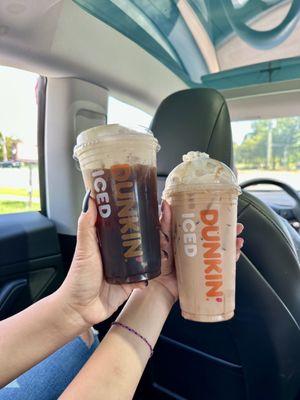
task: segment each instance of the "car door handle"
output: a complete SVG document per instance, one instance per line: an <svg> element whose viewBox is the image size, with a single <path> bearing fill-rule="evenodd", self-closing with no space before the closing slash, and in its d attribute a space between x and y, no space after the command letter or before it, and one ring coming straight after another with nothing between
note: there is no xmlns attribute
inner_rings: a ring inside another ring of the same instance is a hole
<svg viewBox="0 0 300 400"><path fill-rule="evenodd" d="M17 279L6 283L0 289L0 319L4 318L8 315L12 305L16 302L21 293L28 284L28 280L25 278L21 279Z"/></svg>

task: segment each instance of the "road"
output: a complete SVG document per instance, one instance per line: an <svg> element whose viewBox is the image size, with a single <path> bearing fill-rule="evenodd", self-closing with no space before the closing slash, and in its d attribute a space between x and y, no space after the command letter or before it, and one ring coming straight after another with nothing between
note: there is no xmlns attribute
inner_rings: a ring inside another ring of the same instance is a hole
<svg viewBox="0 0 300 400"><path fill-rule="evenodd" d="M241 183L250 179L259 178L269 178L279 180L291 186L296 190L300 190L300 170L294 171L279 171L257 170L242 170L238 172L239 183ZM276 186L266 185L261 185L257 186L253 186L251 190L276 190Z"/></svg>
<svg viewBox="0 0 300 400"><path fill-rule="evenodd" d="M262 177L266 178L266 177L280 180L286 183L291 185L295 190L300 190L300 170L296 171L278 171L256 170L240 170L238 176L239 174L239 182L243 182L250 179ZM29 168L0 168L0 187L24 188L28 190L29 184ZM32 172L32 185L34 190L39 188L39 184L38 169L34 168ZM261 185L259 187L254 185L253 189L266 190L273 190L277 188L269 185ZM17 200L19 199L13 198Z"/></svg>
<svg viewBox="0 0 300 400"><path fill-rule="evenodd" d="M12 195L0 194L0 202L3 201L15 201L28 202L29 200L29 196L22 196ZM33 197L32 200L33 203L38 203L40 202L40 198L36 197Z"/></svg>
<svg viewBox="0 0 300 400"><path fill-rule="evenodd" d="M29 168L23 168L0 168L0 187L5 187L24 188L28 188L29 184ZM38 189L39 185L38 170L37 168L33 168L32 173L32 183L33 189Z"/></svg>

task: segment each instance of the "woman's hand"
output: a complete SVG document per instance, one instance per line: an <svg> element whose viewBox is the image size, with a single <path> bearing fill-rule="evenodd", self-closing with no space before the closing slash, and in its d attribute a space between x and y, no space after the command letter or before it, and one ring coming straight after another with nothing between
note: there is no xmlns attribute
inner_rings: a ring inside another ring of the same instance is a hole
<svg viewBox="0 0 300 400"><path fill-rule="evenodd" d="M171 208L169 204L165 201L162 202L161 210L162 212L160 217L161 231L161 262L162 274L157 278L154 281L160 284L168 290L173 297L175 302L178 298L178 291L175 271L173 253L172 245L171 240ZM238 261L240 254L241 248L243 247L244 239L239 237L237 237L236 242L236 261ZM239 223L237 225L237 236L239 235L241 234L244 228L243 224Z"/></svg>
<svg viewBox="0 0 300 400"><path fill-rule="evenodd" d="M82 331L89 327L106 319L116 311L120 305L124 303L135 288L143 289L146 285L145 282L134 284L113 285L106 282L104 278L102 261L99 249L95 226L97 215L97 211L94 199L88 198L88 207L86 212L82 212L78 222L77 243L73 260L68 274L63 284L55 294L60 297L60 301L64 304L67 316L82 326ZM162 207L162 213L160 218L161 230L162 275L155 279L154 281L165 288L172 297L175 303L178 297L178 292L173 257L173 252L171 240L171 209L167 202L163 202ZM237 260L243 243L243 238L237 238ZM243 224L237 224L237 235L241 233L243 229Z"/></svg>
<svg viewBox="0 0 300 400"><path fill-rule="evenodd" d="M95 226L97 215L97 211L95 203L93 199L89 197L87 211L82 213L78 221L77 242L76 248L72 263L68 274L63 284L57 293L70 312L72 318L78 318L78 323L83 324L83 330L106 319L116 311L120 305L124 303L135 288L144 288L146 283L115 285L107 283L104 278L101 256L99 249Z"/></svg>
<svg viewBox="0 0 300 400"><path fill-rule="evenodd" d="M244 239L240 237L237 237L243 232L244 228L244 225L242 223L238 223L237 226L237 231L236 248L236 260L237 262L240 256L241 250L244 244Z"/></svg>

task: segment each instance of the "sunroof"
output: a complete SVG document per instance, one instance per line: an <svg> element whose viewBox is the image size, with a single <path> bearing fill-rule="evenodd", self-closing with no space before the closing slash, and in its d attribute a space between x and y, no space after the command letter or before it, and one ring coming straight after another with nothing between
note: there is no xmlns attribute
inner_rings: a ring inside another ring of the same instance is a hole
<svg viewBox="0 0 300 400"><path fill-rule="evenodd" d="M300 15L300 0L138 0L73 0L80 6L88 12L128 37L155 57L181 78L191 87L207 82L207 75L216 74L229 70L275 60L283 60L300 56L300 24L298 23ZM286 64L282 63L281 68Z"/></svg>

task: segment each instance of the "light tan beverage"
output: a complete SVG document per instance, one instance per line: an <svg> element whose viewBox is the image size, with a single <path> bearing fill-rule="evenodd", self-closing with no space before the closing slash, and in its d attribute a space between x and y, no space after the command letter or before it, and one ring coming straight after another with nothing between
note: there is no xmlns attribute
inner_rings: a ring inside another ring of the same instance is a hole
<svg viewBox="0 0 300 400"><path fill-rule="evenodd" d="M179 164L169 175L167 179L163 197L171 206L172 212L172 230L175 261L179 292L180 305L183 317L190 320L202 322L215 322L227 320L233 317L235 305L236 232L237 214L237 200L240 190L235 176L229 167L218 161L209 158L208 154L197 152L191 152L183 156L183 163Z"/></svg>

